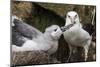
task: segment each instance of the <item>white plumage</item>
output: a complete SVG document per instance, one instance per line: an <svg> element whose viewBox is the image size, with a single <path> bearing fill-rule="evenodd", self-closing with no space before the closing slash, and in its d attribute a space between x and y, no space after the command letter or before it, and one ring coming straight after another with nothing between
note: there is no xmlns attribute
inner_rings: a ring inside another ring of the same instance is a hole
<svg viewBox="0 0 100 67"><path fill-rule="evenodd" d="M66 16L68 16L66 18L66 22L65 26L70 25L68 24L73 24L74 22L74 24L70 29L65 31L63 34L65 39L69 46L70 52L68 60L69 62L69 59L71 55L71 54L73 51L73 47L83 47L85 51L85 59L84 60L86 61L88 57L87 53L88 54L89 47L91 42L91 37L88 32L86 32L83 28L82 30L82 26L80 22L79 17L77 13L78 12L73 11L69 11L71 12L68 12Z"/></svg>
<svg viewBox="0 0 100 67"><path fill-rule="evenodd" d="M62 33L61 29L60 28L58 25L53 25L47 28L46 29L44 33L41 32L35 28L25 23L24 22L17 19L15 19L14 21L13 19L14 26L12 26L12 30L13 28L12 33L13 37L12 35L13 42L11 43L13 44L12 47L12 51L18 52L19 51L44 51L48 53L49 54L53 54L55 51L56 53L56 51L58 47L58 40L60 37ZM17 46L17 44L19 45L23 45L21 46Z"/></svg>

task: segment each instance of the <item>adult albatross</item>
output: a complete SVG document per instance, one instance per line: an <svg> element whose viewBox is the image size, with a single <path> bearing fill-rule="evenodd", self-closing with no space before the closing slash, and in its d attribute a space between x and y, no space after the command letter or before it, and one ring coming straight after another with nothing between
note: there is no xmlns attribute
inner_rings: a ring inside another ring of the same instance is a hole
<svg viewBox="0 0 100 67"><path fill-rule="evenodd" d="M79 14L78 16L77 12L73 11L69 11L66 16L66 22L64 27L68 26L70 24L74 24L70 29L66 30L63 34L65 39L68 44L70 51L69 57L68 60L68 62L70 58L73 51L73 47L83 47L85 51L85 59L84 60L86 61L88 57L88 52L91 41L92 38L91 37L88 32L87 32L83 29L79 19Z"/></svg>

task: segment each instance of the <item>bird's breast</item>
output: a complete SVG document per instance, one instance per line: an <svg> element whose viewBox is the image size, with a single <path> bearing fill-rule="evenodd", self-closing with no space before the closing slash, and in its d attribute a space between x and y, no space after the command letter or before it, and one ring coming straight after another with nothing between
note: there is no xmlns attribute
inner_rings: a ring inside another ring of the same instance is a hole
<svg viewBox="0 0 100 67"><path fill-rule="evenodd" d="M48 51L48 54L52 54L56 52L58 48L58 45L59 44L55 43L51 45L50 49L46 50Z"/></svg>
<svg viewBox="0 0 100 67"><path fill-rule="evenodd" d="M90 37L88 33L84 30L80 28L78 29L79 28L70 30L64 32L64 34L63 34L66 41L67 42L74 45L81 46L79 45L83 45L87 42L86 39L87 41Z"/></svg>

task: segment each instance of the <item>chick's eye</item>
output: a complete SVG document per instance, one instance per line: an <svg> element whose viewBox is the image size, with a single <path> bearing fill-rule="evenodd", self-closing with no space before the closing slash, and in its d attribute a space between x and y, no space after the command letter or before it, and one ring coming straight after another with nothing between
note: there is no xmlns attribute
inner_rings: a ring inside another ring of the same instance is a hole
<svg viewBox="0 0 100 67"><path fill-rule="evenodd" d="M54 29L54 31L57 31L57 29Z"/></svg>
<svg viewBox="0 0 100 67"><path fill-rule="evenodd" d="M74 20L74 25L76 23Z"/></svg>

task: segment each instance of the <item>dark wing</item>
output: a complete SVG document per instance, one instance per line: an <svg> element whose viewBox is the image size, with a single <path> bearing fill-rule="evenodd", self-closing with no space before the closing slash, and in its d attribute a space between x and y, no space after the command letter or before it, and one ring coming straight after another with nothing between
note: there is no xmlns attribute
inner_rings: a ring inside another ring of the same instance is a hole
<svg viewBox="0 0 100 67"><path fill-rule="evenodd" d="M25 41L24 36L23 36L13 28L12 29L12 45L20 46L21 47L24 43Z"/></svg>
<svg viewBox="0 0 100 67"><path fill-rule="evenodd" d="M20 20L16 19L13 20L15 21L13 21L15 26L14 27L19 33L25 37L32 39L35 37L36 37L42 34L42 32L41 32L35 28L27 24Z"/></svg>

